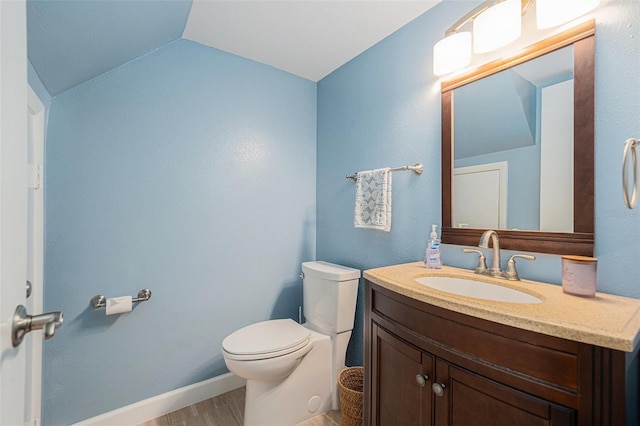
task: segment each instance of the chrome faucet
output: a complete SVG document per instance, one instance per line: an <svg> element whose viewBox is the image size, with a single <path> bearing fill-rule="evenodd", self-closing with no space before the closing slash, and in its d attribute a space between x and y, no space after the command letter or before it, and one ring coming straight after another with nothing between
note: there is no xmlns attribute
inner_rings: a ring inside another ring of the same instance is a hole
<svg viewBox="0 0 640 426"><path fill-rule="evenodd" d="M491 269L486 267L485 256L481 251L472 249L464 249L464 253L479 253L478 263L475 270L476 274L488 275L494 277L498 277L513 281L521 280L516 269L515 258L523 258L532 261L536 259L534 256L523 254L515 254L510 257L507 263L507 269L503 272L501 268L501 257L499 245L499 239L495 230L487 230L482 235L478 246L481 248L489 248L489 239L491 239L493 248L493 256Z"/></svg>
<svg viewBox="0 0 640 426"><path fill-rule="evenodd" d="M492 230L486 230L482 235L478 246L481 248L489 248L489 238L491 238L493 249L493 254L492 263L486 274L495 277L502 277L501 258L499 244L499 239L496 231Z"/></svg>

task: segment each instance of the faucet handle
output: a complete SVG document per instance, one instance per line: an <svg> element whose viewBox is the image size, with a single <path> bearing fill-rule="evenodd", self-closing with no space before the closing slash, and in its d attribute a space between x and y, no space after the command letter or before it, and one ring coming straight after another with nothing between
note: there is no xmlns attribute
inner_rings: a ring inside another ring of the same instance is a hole
<svg viewBox="0 0 640 426"><path fill-rule="evenodd" d="M508 261L506 270L503 274L504 278L511 280L520 280L516 267L515 262L515 258L521 258L532 261L536 259L535 256L522 254L515 254L510 257Z"/></svg>
<svg viewBox="0 0 640 426"><path fill-rule="evenodd" d="M487 269L486 261L486 257L485 257L483 252L479 250L473 249L464 249L462 250L466 253L478 253L479 255L477 265L475 269L475 273L478 274L484 274Z"/></svg>

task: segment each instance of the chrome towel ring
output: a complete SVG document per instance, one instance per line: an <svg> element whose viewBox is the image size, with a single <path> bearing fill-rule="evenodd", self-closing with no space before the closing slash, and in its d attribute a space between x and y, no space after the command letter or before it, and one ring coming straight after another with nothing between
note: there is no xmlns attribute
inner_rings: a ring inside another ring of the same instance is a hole
<svg viewBox="0 0 640 426"><path fill-rule="evenodd" d="M631 138L626 140L623 153L622 181L623 187L623 196L625 204L629 209L633 209L637 202L639 178L638 173L638 163L636 147L640 146L640 140ZM633 174L631 194L629 192L629 179L628 175L629 157L630 153L633 165Z"/></svg>

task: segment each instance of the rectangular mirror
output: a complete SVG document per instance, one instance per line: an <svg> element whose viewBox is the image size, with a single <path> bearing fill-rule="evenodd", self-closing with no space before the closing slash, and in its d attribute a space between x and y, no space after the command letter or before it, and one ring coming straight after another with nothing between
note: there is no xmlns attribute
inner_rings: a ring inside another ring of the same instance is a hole
<svg viewBox="0 0 640 426"><path fill-rule="evenodd" d="M594 33L596 24L591 21L527 48L515 57L490 63L473 72L442 84L442 212L443 218L442 241L449 244L477 245L482 232L487 229L499 230L502 248L549 253L593 255L594 206L593 200Z"/></svg>

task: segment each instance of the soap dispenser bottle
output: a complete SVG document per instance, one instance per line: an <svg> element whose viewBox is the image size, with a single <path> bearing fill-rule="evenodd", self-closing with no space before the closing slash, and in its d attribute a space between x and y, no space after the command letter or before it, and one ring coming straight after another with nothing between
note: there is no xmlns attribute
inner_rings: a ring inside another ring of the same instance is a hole
<svg viewBox="0 0 640 426"><path fill-rule="evenodd" d="M440 249L440 240L438 237L436 230L437 225L433 224L432 226L432 230L430 234L428 244L426 249L426 253L424 262L426 267L430 269L442 269L442 259Z"/></svg>

